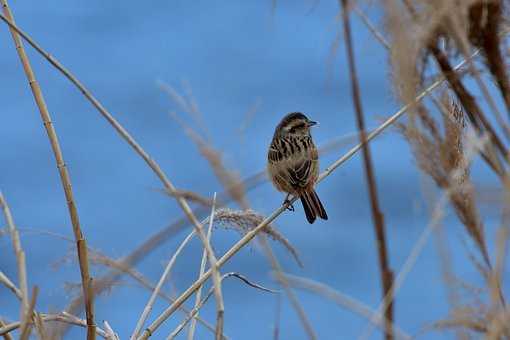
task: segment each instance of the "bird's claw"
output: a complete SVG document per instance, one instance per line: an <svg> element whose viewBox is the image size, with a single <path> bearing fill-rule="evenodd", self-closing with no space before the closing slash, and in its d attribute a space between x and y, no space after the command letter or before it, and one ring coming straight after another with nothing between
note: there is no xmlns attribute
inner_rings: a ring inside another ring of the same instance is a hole
<svg viewBox="0 0 510 340"><path fill-rule="evenodd" d="M283 205L286 205L286 210L294 212L295 210L294 206L293 205L289 199L288 198L284 200Z"/></svg>

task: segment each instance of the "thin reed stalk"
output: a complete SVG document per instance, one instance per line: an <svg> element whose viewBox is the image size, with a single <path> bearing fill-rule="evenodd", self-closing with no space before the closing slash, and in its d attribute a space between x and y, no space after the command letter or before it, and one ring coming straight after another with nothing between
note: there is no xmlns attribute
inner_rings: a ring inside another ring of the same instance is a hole
<svg viewBox="0 0 510 340"><path fill-rule="evenodd" d="M382 330L385 331L385 323L378 318L376 312L371 309L367 305L324 284L310 279L297 276L285 273L281 273L291 286L306 290L314 293L332 301L342 307L367 319ZM398 339L409 340L413 338L393 323L392 328L394 336Z"/></svg>
<svg viewBox="0 0 510 340"><path fill-rule="evenodd" d="M214 292L214 287L211 287L205 297L193 308L187 318L181 322L167 338L167 340L173 340L182 330L187 324L191 320L196 316L198 312L213 294ZM260 290L272 293L278 293L278 292L264 287L258 284L252 282L242 275L238 273L234 272L228 272L230 273L223 274L221 278L221 282L225 279L230 277L234 277L240 280L249 286Z"/></svg>
<svg viewBox="0 0 510 340"><path fill-rule="evenodd" d="M104 107L81 82L49 54L45 52L31 39L17 28L11 16L3 17L4 22L9 24L14 36L21 42L18 33L22 36L52 64L68 78L73 84L77 86L84 95L119 134L147 164L161 181L167 191L176 198L178 204L192 224L204 247L207 250L208 258L212 265L216 260L214 253L207 241L201 225L185 199L181 196L179 196L176 188L153 158L144 150L128 132ZM60 158L57 157L57 162L62 174L67 176L61 178L69 180L65 166L60 153L55 152ZM72 192L69 185L64 187L67 197L68 191L71 195L68 199L69 206L74 208L74 202L72 197ZM54 138L49 138L56 142L56 135L48 118L45 125L48 129L48 133L53 132ZM84 285L84 296L87 298L92 291L89 287ZM218 282L219 276L213 265L214 275L216 278L212 281ZM75 221L78 221L78 215L74 209ZM89 331L89 333L95 337L95 332ZM46 109L45 114L49 119L49 114ZM42 95L39 88L40 99L42 99ZM60 150L57 142L55 146ZM89 300L89 302L90 308L93 306ZM89 319L89 314L87 311L87 319ZM78 247L81 248L86 250L86 247ZM42 108L47 108L44 104ZM81 232L79 229L74 232L80 231L81 236Z"/></svg>
<svg viewBox="0 0 510 340"><path fill-rule="evenodd" d="M8 333L6 333L1 336L5 339L3 340L14 340L12 336ZM6 324L1 318L0 321L0 329L6 326Z"/></svg>
<svg viewBox="0 0 510 340"><path fill-rule="evenodd" d="M20 320L25 320L29 306L28 296L27 279L25 255L21 243L18 230L17 229L9 207L1 191L0 192L0 206L2 209L5 217L12 242L17 264L18 275L19 289L0 271L0 280L21 299L20 314Z"/></svg>
<svg viewBox="0 0 510 340"><path fill-rule="evenodd" d="M216 258L213 256L210 262L212 273L214 293L216 302L217 316L215 340L221 340L223 336L224 320L224 305L221 282L221 278ZM215 214L216 202L216 193L214 193L213 199L213 203L211 209L211 213L209 219L209 231L213 229L212 228ZM210 238L211 234L210 231L209 236L206 241L210 244Z"/></svg>
<svg viewBox="0 0 510 340"><path fill-rule="evenodd" d="M38 294L39 291L37 286L34 286L32 293L31 300L28 308L21 324L20 331L20 340L27 340L29 339L32 327L32 321L31 323L32 316L34 312L35 305Z"/></svg>
<svg viewBox="0 0 510 340"><path fill-rule="evenodd" d="M211 275L211 270L208 270L177 298L174 303L163 312L145 331L139 339L148 339L157 328L202 285ZM233 256L256 236L256 234L262 230L287 209L287 205L282 205L274 211L256 227L247 233L218 260L218 266L221 267ZM378 136L386 129L411 108L413 107L428 95L436 88L442 84L445 78L440 78L428 87L416 97L414 101L405 105L382 123L381 125L366 136L366 144ZM363 147L364 143L359 143L325 169L318 177L318 182L321 182L339 167L353 156ZM454 69L460 69L466 62L462 60ZM298 199L294 197L289 203L290 205Z"/></svg>
<svg viewBox="0 0 510 340"><path fill-rule="evenodd" d="M41 320L46 323L51 322L59 322L82 327L87 328L87 324L86 320L81 319L75 316L65 312L58 314L40 314ZM14 330L19 329L21 325L21 321L17 321L8 324L0 328L0 336L3 336ZM96 333L103 338L108 340L108 333L99 327L96 326Z"/></svg>
<svg viewBox="0 0 510 340"><path fill-rule="evenodd" d="M275 273L275 276L277 280L283 288L292 306L296 312L304 329L306 333L308 338L313 340L318 339L318 337L312 325L305 312L305 310L300 303L295 293L291 288L286 278L282 273L282 268L276 257L273 252L268 243L265 235L260 235L259 239L263 249L267 256Z"/></svg>
<svg viewBox="0 0 510 340"><path fill-rule="evenodd" d="M195 293L195 301L194 308L197 308L197 312L190 321L190 325L188 329L188 333L187 338L189 340L193 340L196 326L196 320L198 316L199 310L199 306L201 302L201 298L203 286ZM207 255L204 248L201 260L199 272L199 277L202 276L205 270ZM212 211L209 218L210 222L207 232L207 239L209 243L212 235L212 229L213 224L212 223L213 214ZM213 205L215 205L216 201L214 198ZM216 193L215 196L216 199Z"/></svg>
<svg viewBox="0 0 510 340"><path fill-rule="evenodd" d="M152 309L156 299L163 285L167 279L170 272L178 257L184 248L193 237L195 235L195 231L192 231L182 242L172 256L164 270L145 307L139 319L136 324L135 329L132 334L130 338L132 340L137 338L150 313Z"/></svg>
<svg viewBox="0 0 510 340"><path fill-rule="evenodd" d="M121 265L124 269L133 266L139 262L152 251L176 234L186 228L187 217L181 217L181 218L151 236L128 255L117 261L117 264ZM107 289L122 276L123 273L128 273L128 271L122 270L112 270L101 277L96 279L94 285L94 292L98 294ZM251 190L267 180L265 171L259 171L259 172L244 179L242 183L243 187L247 190ZM327 143L318 150L320 154L325 153L337 148L345 142L337 139ZM72 313L80 309L82 298L79 296L71 301L66 310ZM234 200L227 194L233 190L227 190L219 195L220 199L217 201L225 204ZM209 209L200 205L195 211L197 215L203 216ZM354 138L350 136L349 140Z"/></svg>
<svg viewBox="0 0 510 340"><path fill-rule="evenodd" d="M464 156L466 161L459 164L449 175L449 183L452 183L442 194L433 209L431 219L415 243L410 253L392 284L388 293L386 294L376 310L376 318L381 320L392 301L403 284L425 246L432 232L440 225L440 221L444 214L444 209L450 197L462 189L463 182L459 180L464 174L470 163L475 155L483 150L487 142L488 137L480 139L473 134L469 140L470 144L466 146L466 150ZM374 321L366 327L359 339L360 340L367 340L370 336L373 329L373 325Z"/></svg>
<svg viewBox="0 0 510 340"><path fill-rule="evenodd" d="M54 127L41 89L36 79L28 58L19 35L14 26L9 26L14 43L28 80L50 142L55 158L65 195L75 238L77 248L85 305L87 324L87 340L94 340L96 336L95 328L93 307L92 280L89 273L88 260L86 242L81 230L79 218L73 193L70 178L62 153L56 132ZM8 21L14 24L14 19L8 5L7 0L2 0L3 12Z"/></svg>
<svg viewBox="0 0 510 340"><path fill-rule="evenodd" d="M371 209L375 232L376 236L383 296L388 295L393 281L393 273L389 265L384 222L384 216L380 210L374 173L369 146L366 142L366 136L364 119L356 71L351 33L348 3L348 0L341 0L344 32L344 38L346 42L347 55L351 85L352 97L355 110L358 129L360 136L360 144L364 144L362 150L366 177L369 191ZM393 339L393 332L392 328L393 322L393 302L390 296L390 303L385 312L385 338L389 340Z"/></svg>

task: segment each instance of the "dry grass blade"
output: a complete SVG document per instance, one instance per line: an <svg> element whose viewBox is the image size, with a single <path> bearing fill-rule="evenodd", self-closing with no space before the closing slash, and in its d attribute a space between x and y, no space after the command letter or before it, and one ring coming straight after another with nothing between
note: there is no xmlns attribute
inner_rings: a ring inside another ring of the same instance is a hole
<svg viewBox="0 0 510 340"><path fill-rule="evenodd" d="M374 324L384 330L385 327L383 322L375 316L377 314L366 305L322 283L309 279L285 273L281 273L286 279L291 286L307 290L315 293L334 302L340 306L349 310L373 322L377 322ZM396 338L403 339L411 339L412 337L406 333L397 326L394 323L392 329Z"/></svg>
<svg viewBox="0 0 510 340"><path fill-rule="evenodd" d="M136 324L135 329L132 334L130 338L132 340L137 338L151 311L153 307L155 301L163 285L167 279L170 272L178 257L184 248L193 237L195 235L195 231L192 231L183 241L179 246L167 264L162 274L147 303L139 319Z"/></svg>
<svg viewBox="0 0 510 340"><path fill-rule="evenodd" d="M384 222L384 216L380 210L374 173L369 146L366 140L365 126L355 64L349 14L348 0L340 0L341 2L344 30L344 37L346 42L347 54L353 101L356 113L358 129L360 136L360 143L363 144L363 155L365 174L367 179L374 227L377 240L377 245L383 295L388 295L393 281L393 273L389 265ZM393 320L393 303L391 302L386 310L385 329L385 338L389 340L393 339L393 332L392 328Z"/></svg>
<svg viewBox="0 0 510 340"><path fill-rule="evenodd" d="M85 240L82 233L69 175L67 168L65 164L59 142L46 104L40 87L36 79L19 35L16 29L11 25L10 30L17 51L27 77L49 139L55 158L64 191L77 246L84 297L86 309L87 323L87 340L94 340L96 335L94 327L93 302L92 291L91 287L92 281L89 274L87 253L86 251ZM14 18L8 6L7 0L2 0L3 11L9 22L14 23Z"/></svg>

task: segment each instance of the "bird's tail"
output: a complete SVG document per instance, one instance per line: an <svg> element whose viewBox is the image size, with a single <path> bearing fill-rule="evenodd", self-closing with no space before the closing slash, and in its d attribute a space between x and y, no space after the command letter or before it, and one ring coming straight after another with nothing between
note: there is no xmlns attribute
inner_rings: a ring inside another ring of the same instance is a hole
<svg viewBox="0 0 510 340"><path fill-rule="evenodd" d="M312 190L303 193L300 197L308 222L311 224L314 222L317 216L322 219L327 220L328 218L327 214L316 192L312 188Z"/></svg>

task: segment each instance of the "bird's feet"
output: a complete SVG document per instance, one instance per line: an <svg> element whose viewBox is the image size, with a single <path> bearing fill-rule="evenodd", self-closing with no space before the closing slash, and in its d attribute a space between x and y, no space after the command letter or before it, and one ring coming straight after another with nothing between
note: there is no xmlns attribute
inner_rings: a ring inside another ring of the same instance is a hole
<svg viewBox="0 0 510 340"><path fill-rule="evenodd" d="M294 212L295 210L294 206L293 205L291 202L290 198L289 200L290 195L287 195L287 196L284 201L282 205L286 205L286 209L289 211L290 211Z"/></svg>

